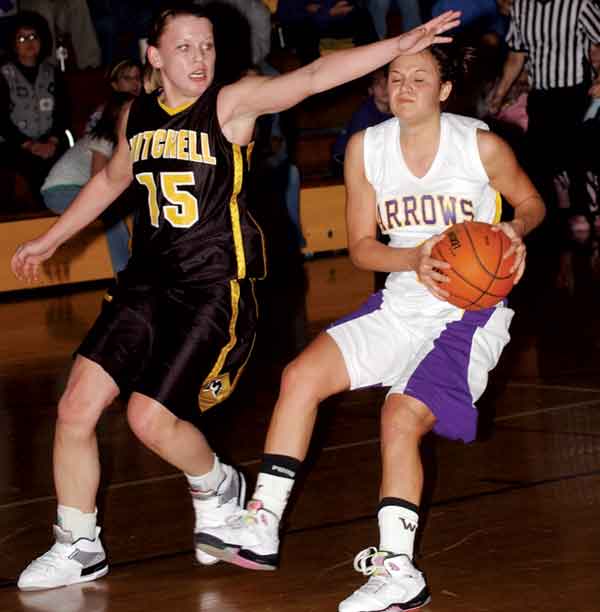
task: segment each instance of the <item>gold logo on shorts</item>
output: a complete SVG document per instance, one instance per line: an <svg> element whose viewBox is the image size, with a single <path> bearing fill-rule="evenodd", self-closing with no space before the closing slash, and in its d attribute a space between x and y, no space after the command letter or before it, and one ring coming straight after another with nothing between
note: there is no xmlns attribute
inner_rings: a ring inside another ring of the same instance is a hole
<svg viewBox="0 0 600 612"><path fill-rule="evenodd" d="M228 398L231 393L231 385L229 373L225 373L208 380L204 382L199 395L199 406L202 413Z"/></svg>

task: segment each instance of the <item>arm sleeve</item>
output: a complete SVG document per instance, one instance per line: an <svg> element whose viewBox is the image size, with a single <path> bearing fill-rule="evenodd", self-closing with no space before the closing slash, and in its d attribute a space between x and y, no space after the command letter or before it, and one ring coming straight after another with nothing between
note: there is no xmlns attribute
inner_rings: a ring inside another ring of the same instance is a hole
<svg viewBox="0 0 600 612"><path fill-rule="evenodd" d="M30 138L28 137L17 128L10 118L11 105L10 92L8 84L5 79L4 76L0 75L0 134L10 146L19 147Z"/></svg>
<svg viewBox="0 0 600 612"><path fill-rule="evenodd" d="M596 44L600 43L600 4L591 0L587 0L583 6L580 15L580 21L584 31L591 41L592 43Z"/></svg>

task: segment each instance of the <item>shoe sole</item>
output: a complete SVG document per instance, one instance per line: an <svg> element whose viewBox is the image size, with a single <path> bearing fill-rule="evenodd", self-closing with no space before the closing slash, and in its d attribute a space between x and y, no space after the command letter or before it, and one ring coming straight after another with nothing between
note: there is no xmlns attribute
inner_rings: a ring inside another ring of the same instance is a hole
<svg viewBox="0 0 600 612"><path fill-rule="evenodd" d="M223 560L222 558L212 554L204 549L196 545L195 547L196 551L195 558L198 563L203 566L209 566L216 565L219 561ZM240 481L240 489L238 495L238 504L240 508L244 508L245 504L246 494L246 483L245 478L241 472L237 471ZM212 557L212 559L203 561L197 554L201 552L204 553Z"/></svg>
<svg viewBox="0 0 600 612"><path fill-rule="evenodd" d="M427 605L431 602L431 596L427 595L423 601L414 600L405 604L394 604L380 612L411 612L419 609Z"/></svg>
<svg viewBox="0 0 600 612"><path fill-rule="evenodd" d="M43 586L37 586L17 587L22 591L38 591L55 589L77 584L79 584L93 581L103 577L109 572L109 565L96 572L83 576L78 579L65 583L55 585Z"/></svg>
<svg viewBox="0 0 600 612"><path fill-rule="evenodd" d="M214 557L228 563L249 569L261 571L273 571L277 569L277 563L271 557L276 559L276 555L269 555L262 559L252 552L224 542L205 534L200 534L201 541L197 548Z"/></svg>

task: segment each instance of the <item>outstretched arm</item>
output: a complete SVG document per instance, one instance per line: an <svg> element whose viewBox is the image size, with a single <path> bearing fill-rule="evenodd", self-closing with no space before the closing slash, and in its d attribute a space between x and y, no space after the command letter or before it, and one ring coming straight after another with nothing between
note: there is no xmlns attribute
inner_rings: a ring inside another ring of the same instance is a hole
<svg viewBox="0 0 600 612"><path fill-rule="evenodd" d="M51 257L58 247L98 217L126 188L132 180L132 167L128 144L126 140L125 131L129 107L127 107L121 118L119 128L119 140L113 155L106 165L83 188L67 209L47 232L38 238L19 246L11 262L12 271L19 279L30 282L38 278L39 265Z"/></svg>
<svg viewBox="0 0 600 612"><path fill-rule="evenodd" d="M460 11L448 11L423 25L397 37L327 55L306 66L286 74L274 77L247 77L223 89L219 99L219 120L223 129L235 122L253 122L259 115L278 112L288 109L311 95L327 90L362 76L388 63L398 56L418 53L434 43L449 42L452 38L440 35L459 24Z"/></svg>

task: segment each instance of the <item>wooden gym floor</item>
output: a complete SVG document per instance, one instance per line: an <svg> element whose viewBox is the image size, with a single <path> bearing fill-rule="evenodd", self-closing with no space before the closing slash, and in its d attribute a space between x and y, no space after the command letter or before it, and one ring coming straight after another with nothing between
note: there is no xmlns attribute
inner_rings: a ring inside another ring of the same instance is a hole
<svg viewBox="0 0 600 612"><path fill-rule="evenodd" d="M337 610L338 602L364 581L352 568L352 557L363 548L377 543L375 513L379 477L378 412L384 393L378 389L342 394L327 401L322 408L308 466L287 518L280 571L257 573L221 564L206 569L193 565L191 547L191 505L181 476L135 442L123 419L123 406L118 401L100 421L99 436L104 475L99 502L104 538L111 560L111 574L95 583L36 593L19 593L13 581L30 558L47 550L55 507L51 471L51 441L55 407L69 367L70 355L96 315L104 287L88 287L5 297L0 303L0 601L1 611L120 612L321 612ZM423 446L427 480L418 562L427 575L433 595L430 612L506 612L510 610L600 612L600 328L597 256L583 250L552 260L545 252L531 258L527 279L514 292L513 340L491 378L490 388L480 403L482 426L479 441L467 446L431 437ZM260 345L244 381L229 404L206 417L202 424L220 454L244 468L252 486L282 366L324 325L358 305L373 287L373 275L354 271L345 256L314 259L305 263L307 293L300 274L267 284L263 290L263 326Z"/></svg>

